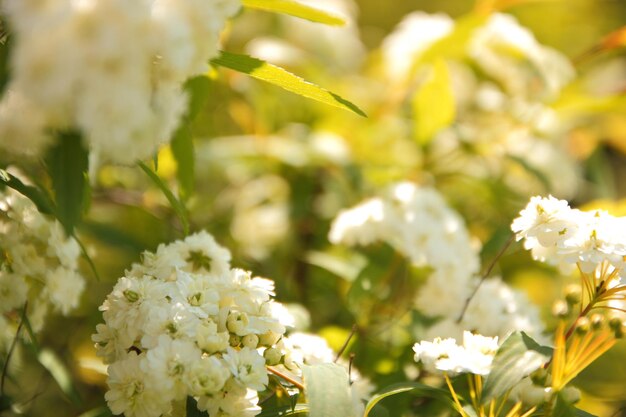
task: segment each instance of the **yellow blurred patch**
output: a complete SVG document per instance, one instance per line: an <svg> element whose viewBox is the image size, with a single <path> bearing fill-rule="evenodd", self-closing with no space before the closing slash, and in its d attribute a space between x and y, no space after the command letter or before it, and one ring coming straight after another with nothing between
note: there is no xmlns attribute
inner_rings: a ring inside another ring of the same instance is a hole
<svg viewBox="0 0 626 417"><path fill-rule="evenodd" d="M337 326L328 326L323 328L319 331L319 335L326 340L330 347L337 353L343 346L350 335L351 331ZM350 342L346 350L348 350L354 341L354 336Z"/></svg>
<svg viewBox="0 0 626 417"><path fill-rule="evenodd" d="M159 151L158 156L158 168L157 173L161 178L166 179L172 179L176 175L177 169L177 164L173 154L171 150L170 146L165 146Z"/></svg>
<svg viewBox="0 0 626 417"><path fill-rule="evenodd" d="M614 216L626 216L626 199L615 200L605 199L598 199L587 203L581 206L580 209L585 211L598 210L604 210L608 212Z"/></svg>

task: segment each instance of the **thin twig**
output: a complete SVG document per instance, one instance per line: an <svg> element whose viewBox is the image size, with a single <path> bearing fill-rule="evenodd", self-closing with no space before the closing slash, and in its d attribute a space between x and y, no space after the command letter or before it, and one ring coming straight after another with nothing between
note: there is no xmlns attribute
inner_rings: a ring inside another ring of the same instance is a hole
<svg viewBox="0 0 626 417"><path fill-rule="evenodd" d="M348 346L349 343L352 338L355 334L357 330L357 326L355 323L352 327L351 331L346 340L342 346L337 353L335 358L334 361L336 363L342 355Z"/></svg>
<svg viewBox="0 0 626 417"><path fill-rule="evenodd" d="M481 277L479 282L465 302L462 310L459 317L456 322L459 323L461 322L470 303L473 298L476 294L478 290L483 282L491 273L497 262L503 255L510 246L514 240L515 236L514 234L509 237L504 245L497 254Z"/></svg>
<svg viewBox="0 0 626 417"><path fill-rule="evenodd" d="M5 394L4 388L6 376L7 376L9 363L14 350L16 346L19 335L25 320L28 302L25 302L21 317L20 322L16 331L16 333L9 350L7 356L6 360L3 365L2 374L0 381L0 396L4 396Z"/></svg>
<svg viewBox="0 0 626 417"><path fill-rule="evenodd" d="M267 366L268 371L274 374L290 383L295 386L299 389L303 391L304 387L303 383L298 381L292 377L282 372L271 366Z"/></svg>

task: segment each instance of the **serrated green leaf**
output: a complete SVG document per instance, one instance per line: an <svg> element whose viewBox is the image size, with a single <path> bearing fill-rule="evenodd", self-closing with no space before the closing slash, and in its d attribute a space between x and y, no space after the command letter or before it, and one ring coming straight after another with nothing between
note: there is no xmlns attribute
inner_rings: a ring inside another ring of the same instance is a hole
<svg viewBox="0 0 626 417"><path fill-rule="evenodd" d="M177 164L176 174L179 186L179 193L181 200L186 201L194 191L195 177L195 158L193 138L190 130L188 126L181 126L176 132L170 146L175 160Z"/></svg>
<svg viewBox="0 0 626 417"><path fill-rule="evenodd" d="M323 24L337 26L342 26L346 24L345 19L333 13L316 8L291 0L241 0L244 7L272 12L285 14Z"/></svg>
<svg viewBox="0 0 626 417"><path fill-rule="evenodd" d="M85 193L88 183L85 179L88 168L88 150L82 145L81 135L74 132L58 134L57 142L49 151L46 157L46 163L52 182L56 205L56 216L64 227L67 234L72 235L75 226L81 217L85 203Z"/></svg>
<svg viewBox="0 0 626 417"><path fill-rule="evenodd" d="M563 399L561 393L557 394L554 409L550 417L598 417L578 408Z"/></svg>
<svg viewBox="0 0 626 417"><path fill-rule="evenodd" d="M185 206L174 195L168 187L157 174L153 171L143 162L139 161L138 164L139 166L159 189L162 191L179 219L183 228L183 232L186 237L189 233L189 222L187 212Z"/></svg>
<svg viewBox="0 0 626 417"><path fill-rule="evenodd" d="M41 364L50 374L60 387L64 394L76 404L80 404L81 400L75 388L70 374L66 367L54 352L48 349L44 349L39 352L38 359Z"/></svg>
<svg viewBox="0 0 626 417"><path fill-rule="evenodd" d="M188 417L207 417L207 413L199 410L197 406L197 404L196 400L192 397L188 396L186 400L186 412L185 416Z"/></svg>
<svg viewBox="0 0 626 417"><path fill-rule="evenodd" d="M352 404L351 393L349 382L349 377L346 369L342 366L332 363L326 363L310 366L303 366L302 370L305 389L305 393L309 407L309 417L355 417Z"/></svg>
<svg viewBox="0 0 626 417"><path fill-rule="evenodd" d="M419 144L424 145L428 144L440 130L447 127L454 121L456 113L455 103L451 80L448 68L446 63L440 59L435 61L428 77L414 96L412 101L412 105L414 124L414 135L415 139Z"/></svg>
<svg viewBox="0 0 626 417"><path fill-rule="evenodd" d="M4 184L8 187L13 189L23 195L35 204L35 205L40 212L44 214L54 214L55 210L53 202L48 198L47 194L36 187L24 184L21 180L4 170L0 169L0 184Z"/></svg>
<svg viewBox="0 0 626 417"><path fill-rule="evenodd" d="M543 365L552 355L552 349L548 347L540 345L530 337L522 332L514 332L503 342L495 356L490 373L486 378L482 395L482 399L483 403L487 402L493 398L499 398L525 377Z"/></svg>
<svg viewBox="0 0 626 417"><path fill-rule="evenodd" d="M277 66L268 63L262 60L245 55L234 54L226 51L222 51L220 56L211 60L212 64L234 70L249 75L254 78L273 84L293 93L321 102L328 105L351 111L366 118L366 114L354 104L327 90L305 80Z"/></svg>
<svg viewBox="0 0 626 417"><path fill-rule="evenodd" d="M434 398L447 404L449 407L454 408L454 403L448 391L439 388L433 387L417 382L405 382L388 386L388 387L373 396L366 405L363 417L367 417L376 405L385 398L402 393L410 393L430 398Z"/></svg>

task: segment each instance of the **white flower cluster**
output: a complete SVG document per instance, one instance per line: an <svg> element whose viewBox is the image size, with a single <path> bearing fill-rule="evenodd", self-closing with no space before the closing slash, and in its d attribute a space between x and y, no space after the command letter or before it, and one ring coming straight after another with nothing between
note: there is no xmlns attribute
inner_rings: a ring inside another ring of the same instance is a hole
<svg viewBox="0 0 626 417"><path fill-rule="evenodd" d="M423 341L414 345L413 349L415 353L414 359L418 362L422 362L427 371L435 373L445 373L450 376L453 376L460 373L470 373L478 375L486 375L490 372L492 363L499 346L497 337L491 338L465 331L463 334L463 345L457 345L456 340L452 338L443 339L437 338L431 342Z"/></svg>
<svg viewBox="0 0 626 417"><path fill-rule="evenodd" d="M574 69L565 56L552 49L539 44L530 31L523 27L510 15L494 14L471 34L463 52L457 59L446 61L450 74L456 114L453 126L438 133L429 150L435 161L442 161L436 168L443 172L462 172L473 177L485 178L499 176L512 188L528 195L546 189L544 182L548 182L551 190L559 195L570 196L576 192L580 176L576 163L566 150L563 141L563 126L554 110L547 105L575 75ZM423 77L424 71L410 72L420 56L438 41L454 32L455 21L443 14L430 15L422 12L408 14L383 44L382 50L389 78L402 80Z"/></svg>
<svg viewBox="0 0 626 417"><path fill-rule="evenodd" d="M567 201L557 199L551 196L546 197L534 196L521 212L519 217L514 220L511 227L518 240L524 240L524 247L530 250L534 259L560 267L563 271L571 271L576 264L584 273L590 273L603 264L608 264L623 276L623 270L626 263L626 217L613 217L607 211L597 210L588 212L570 208Z"/></svg>
<svg viewBox="0 0 626 417"><path fill-rule="evenodd" d="M301 369L303 365L314 365L335 362L336 354L328 344L326 340L318 336L307 333L296 332L282 338L276 347L282 356L280 363L288 370L302 377ZM361 375L355 367L350 367L348 363L342 358L336 362L350 370L350 379L353 407L355 411L354 415L363 415L364 409L364 405L369 399L374 391L374 387L369 379Z"/></svg>
<svg viewBox="0 0 626 417"><path fill-rule="evenodd" d="M269 380L263 352L274 345L285 331L285 325L291 318L281 305L273 301L274 282L263 278L253 278L249 272L230 268L230 253L204 231L167 245L160 245L155 253L144 253L142 263L134 265L118 282L101 307L105 323L97 325L97 333L93 337L99 354L108 365L108 391L104 397L114 414L124 414L128 417L158 417L169 412L174 401L184 400L188 395L196 398L199 409L208 411L210 416L235 417L255 416L259 412L257 391L263 391Z"/></svg>
<svg viewBox="0 0 626 417"><path fill-rule="evenodd" d="M78 271L78 261L80 254L80 247L74 238L66 236L64 229L58 221L49 219L40 213L31 201L13 190L0 191L0 329L4 332L12 321L9 317L19 317L19 314L11 314L27 305L27 314L34 331L40 331L50 310L56 310L66 316L78 306L85 284L84 279ZM0 339L0 352L3 343Z"/></svg>
<svg viewBox="0 0 626 417"><path fill-rule="evenodd" d="M48 131L75 129L83 134L90 148L103 160L126 164L150 156L159 144L169 139L186 107L187 100L181 85L190 77L206 71L209 59L217 53L218 36L225 23L240 7L239 0L46 0L5 0L1 7L14 34L11 62L11 80L0 106L0 147L16 154L38 154L51 140Z"/></svg>
<svg viewBox="0 0 626 417"><path fill-rule="evenodd" d="M386 242L410 259L414 265L433 268L429 278L420 289L415 304L419 310L431 317L440 317L440 321L427 331L427 336L441 336L460 337L464 329L487 335L504 337L513 330L524 330L536 336L544 329L537 308L530 303L525 294L510 287L498 278L488 279L481 284L477 275L480 265L477 246L473 243L461 217L449 207L435 189L417 187L414 183L404 182L390 186L383 197L373 198L351 209L341 212L332 225L329 237L331 242L352 245L366 245L378 241ZM468 299L479 285L461 320L459 318Z"/></svg>

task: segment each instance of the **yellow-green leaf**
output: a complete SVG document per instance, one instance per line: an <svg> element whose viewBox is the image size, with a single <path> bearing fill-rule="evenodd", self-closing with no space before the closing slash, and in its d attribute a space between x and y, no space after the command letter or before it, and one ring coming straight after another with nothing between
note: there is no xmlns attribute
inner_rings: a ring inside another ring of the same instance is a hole
<svg viewBox="0 0 626 417"><path fill-rule="evenodd" d="M341 17L333 13L290 0L243 0L242 3L244 7L285 14L293 16L311 21L328 25L340 26L345 25L346 21Z"/></svg>
<svg viewBox="0 0 626 417"><path fill-rule="evenodd" d="M412 101L412 105L414 122L414 133L416 141L423 145L428 144L439 131L448 126L454 121L456 113L454 98L449 71L447 66L443 60L437 60L433 66L428 77L414 96Z"/></svg>
<svg viewBox="0 0 626 417"><path fill-rule="evenodd" d="M234 70L248 75L254 78L273 84L293 93L321 102L325 104L351 111L361 116L367 117L362 110L352 103L344 99L336 94L307 81L279 67L253 57L222 51L220 56L211 60L212 64Z"/></svg>

